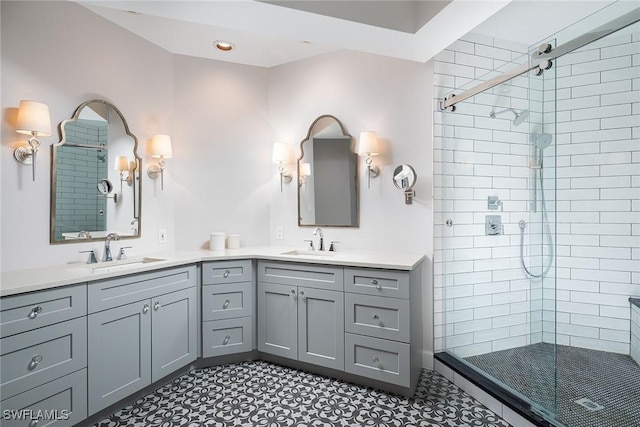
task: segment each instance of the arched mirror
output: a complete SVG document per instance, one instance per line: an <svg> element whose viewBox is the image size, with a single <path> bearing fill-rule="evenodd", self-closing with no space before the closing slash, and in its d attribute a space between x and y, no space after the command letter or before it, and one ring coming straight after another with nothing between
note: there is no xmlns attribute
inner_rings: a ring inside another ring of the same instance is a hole
<svg viewBox="0 0 640 427"><path fill-rule="evenodd" d="M95 240L103 240L108 233L115 232L122 238L140 238L141 183L140 174L141 159L137 154L138 139L130 132L126 121L121 112L112 104L103 100L91 100L80 105L71 118L60 123L60 142L52 146L50 243L76 243Z"/></svg>
<svg viewBox="0 0 640 427"><path fill-rule="evenodd" d="M358 199L357 156L353 148L353 137L347 133L338 119L330 115L324 115L319 117L312 123L306 136L302 141L300 147L301 156L298 160L298 225L305 226L359 227Z"/></svg>

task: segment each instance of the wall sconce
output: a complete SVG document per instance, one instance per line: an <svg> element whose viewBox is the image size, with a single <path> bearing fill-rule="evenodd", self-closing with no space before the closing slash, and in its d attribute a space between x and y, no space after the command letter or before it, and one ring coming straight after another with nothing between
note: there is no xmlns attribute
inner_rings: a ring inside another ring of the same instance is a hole
<svg viewBox="0 0 640 427"><path fill-rule="evenodd" d="M20 103L17 120L16 132L32 136L28 142L29 146L19 146L14 151L14 156L17 161L25 165L32 164L32 178L35 183L37 154L40 143L37 136L51 136L51 129L49 109L47 105L38 102L22 100Z"/></svg>
<svg viewBox="0 0 640 427"><path fill-rule="evenodd" d="M370 181L372 177L377 177L379 174L379 168L372 164L372 156L378 155L378 143L377 136L375 131L364 131L366 132L361 132L358 147L358 155L363 156L367 156L366 162L367 168L368 188L370 188Z"/></svg>
<svg viewBox="0 0 640 427"><path fill-rule="evenodd" d="M120 172L120 181L121 193L122 191L122 182L126 182L128 186L132 186L133 182L133 177L131 169L131 165L127 156L116 156L114 170ZM124 172L128 172L127 177L124 176Z"/></svg>
<svg viewBox="0 0 640 427"><path fill-rule="evenodd" d="M170 136L161 134L157 134L152 137L149 144L148 151L151 157L160 159L158 163L150 165L147 171L148 175L151 179L157 179L159 175L161 179L161 190L165 189L164 188L163 182L165 163L164 159L172 157L172 148Z"/></svg>
<svg viewBox="0 0 640 427"><path fill-rule="evenodd" d="M299 183L301 186L306 184L311 173L310 163L304 162L305 163L300 163L300 167L299 172L300 176L299 179Z"/></svg>
<svg viewBox="0 0 640 427"><path fill-rule="evenodd" d="M290 163L291 159L291 151L289 145L285 143L275 143L273 149L273 153L272 160L274 164L278 164L278 171L280 175L280 190L282 193L283 187L283 182L289 183L292 179L291 174L286 174L284 165Z"/></svg>

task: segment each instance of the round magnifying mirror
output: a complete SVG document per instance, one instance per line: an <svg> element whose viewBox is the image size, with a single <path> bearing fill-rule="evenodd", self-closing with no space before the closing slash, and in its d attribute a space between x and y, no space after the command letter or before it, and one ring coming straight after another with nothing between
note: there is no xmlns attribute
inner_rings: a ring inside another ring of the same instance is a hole
<svg viewBox="0 0 640 427"><path fill-rule="evenodd" d="M99 192L100 193L104 195L110 194L111 193L113 189L113 185L111 183L108 179L102 179L98 181L97 188Z"/></svg>
<svg viewBox="0 0 640 427"><path fill-rule="evenodd" d="M403 190L410 190L415 184L417 179L417 175L414 169L410 165L404 164L395 168L393 176L393 181L396 188Z"/></svg>

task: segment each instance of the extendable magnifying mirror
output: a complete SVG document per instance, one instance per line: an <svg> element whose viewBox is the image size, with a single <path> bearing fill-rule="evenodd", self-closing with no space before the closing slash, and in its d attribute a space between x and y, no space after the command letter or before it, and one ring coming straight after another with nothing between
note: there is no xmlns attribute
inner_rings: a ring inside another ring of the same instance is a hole
<svg viewBox="0 0 640 427"><path fill-rule="evenodd" d="M413 199L415 196L415 192L413 188L417 180L417 175L413 167L407 164L403 164L396 167L393 174L393 180L395 187L399 189L404 191L406 204L412 204Z"/></svg>

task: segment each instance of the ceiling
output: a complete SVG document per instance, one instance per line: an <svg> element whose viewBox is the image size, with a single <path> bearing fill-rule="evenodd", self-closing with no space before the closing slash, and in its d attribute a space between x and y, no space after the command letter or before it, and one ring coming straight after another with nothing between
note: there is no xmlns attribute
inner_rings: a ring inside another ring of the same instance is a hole
<svg viewBox="0 0 640 427"><path fill-rule="evenodd" d="M454 0L294 0L276 1L262 0L156 1L152 0L114 1L77 1L86 8L172 53L264 67L271 67L333 51L344 49L381 55L419 62L426 62L453 42L470 31L507 40L515 40L527 45L535 43L611 2L609 1ZM228 40L236 46L231 52L221 52L212 46L213 40Z"/></svg>

